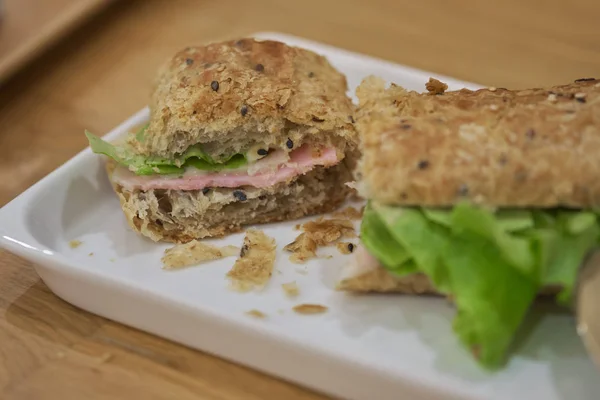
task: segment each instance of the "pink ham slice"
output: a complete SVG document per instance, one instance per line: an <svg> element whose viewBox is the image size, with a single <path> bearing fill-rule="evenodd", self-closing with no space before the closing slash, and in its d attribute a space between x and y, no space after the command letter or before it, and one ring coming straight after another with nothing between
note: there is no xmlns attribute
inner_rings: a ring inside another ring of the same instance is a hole
<svg viewBox="0 0 600 400"><path fill-rule="evenodd" d="M278 183L290 181L297 176L308 172L318 165L329 166L337 164L339 160L335 148L329 148L320 151L318 155L313 154L312 150L307 146L303 146L289 153L289 160L277 152L262 159L251 169L257 173L250 175L246 169L229 172L202 172L187 174L176 178L167 175L141 176L136 175L125 167L119 166L115 169L112 178L113 182L120 185L129 190L134 189L146 190L159 189L184 190L198 190L207 187L219 187L232 188L244 186L250 186L261 188L272 186ZM285 161L276 168L273 168L272 159Z"/></svg>

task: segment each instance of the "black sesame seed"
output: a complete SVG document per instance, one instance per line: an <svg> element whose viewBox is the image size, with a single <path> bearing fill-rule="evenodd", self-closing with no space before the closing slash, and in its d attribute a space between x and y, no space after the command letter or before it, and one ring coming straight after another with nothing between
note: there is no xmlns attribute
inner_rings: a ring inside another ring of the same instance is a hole
<svg viewBox="0 0 600 400"><path fill-rule="evenodd" d="M581 82L594 81L597 79L593 78L579 78L581 79L576 79L575 82Z"/></svg>
<svg viewBox="0 0 600 400"><path fill-rule="evenodd" d="M203 188L202 191L203 194L205 195L209 193L211 189L209 188Z"/></svg>
<svg viewBox="0 0 600 400"><path fill-rule="evenodd" d="M577 101L581 103L586 103L586 99L583 97L577 97L575 98L576 100Z"/></svg>
<svg viewBox="0 0 600 400"><path fill-rule="evenodd" d="M195 110L191 113L194 115L198 114L197 113L197 110Z"/></svg>
<svg viewBox="0 0 600 400"><path fill-rule="evenodd" d="M410 129L412 126L409 124L401 124L400 127L401 129L406 130Z"/></svg>
<svg viewBox="0 0 600 400"><path fill-rule="evenodd" d="M320 117L313 116L312 119L312 121L317 122L324 122L324 119L318 118Z"/></svg>
<svg viewBox="0 0 600 400"><path fill-rule="evenodd" d="M255 70L259 72L263 72L264 70L264 65L259 63L255 66Z"/></svg>
<svg viewBox="0 0 600 400"><path fill-rule="evenodd" d="M258 155L263 156L264 156L268 154L268 151L265 149L258 149L257 152Z"/></svg>
<svg viewBox="0 0 600 400"><path fill-rule="evenodd" d="M237 200L242 201L242 202L247 200L247 198L246 194L242 191L241 190L237 190L233 192L233 195Z"/></svg>
<svg viewBox="0 0 600 400"><path fill-rule="evenodd" d="M219 83L216 81L212 81L211 83L211 87L213 91L218 91L219 87Z"/></svg>
<svg viewBox="0 0 600 400"><path fill-rule="evenodd" d="M355 120L351 114L349 117L348 116L350 122L354 124L355 122Z"/></svg>
<svg viewBox="0 0 600 400"><path fill-rule="evenodd" d="M286 144L286 146L289 148L287 149L292 149L294 145L293 141L289 138L288 137Z"/></svg>
<svg viewBox="0 0 600 400"><path fill-rule="evenodd" d="M465 196L468 195L469 191L469 187L465 184L462 184L458 189L457 193L461 196Z"/></svg>
<svg viewBox="0 0 600 400"><path fill-rule="evenodd" d="M347 247L349 252L352 253L354 249L354 245L352 243L348 243Z"/></svg>
<svg viewBox="0 0 600 400"><path fill-rule="evenodd" d="M248 107L245 105L243 105L240 110L240 112L242 116L246 116L248 112Z"/></svg>
<svg viewBox="0 0 600 400"><path fill-rule="evenodd" d="M260 200L264 200L268 197L265 195L261 195L257 198Z"/></svg>
<svg viewBox="0 0 600 400"><path fill-rule="evenodd" d="M308 75L309 78L311 78L315 76L314 72L309 72Z"/></svg>
<svg viewBox="0 0 600 400"><path fill-rule="evenodd" d="M185 61L187 65L192 65L194 62L194 60L190 58L187 58Z"/></svg>
<svg viewBox="0 0 600 400"><path fill-rule="evenodd" d="M240 257L244 257L246 254L248 250L248 245L244 244L241 248L240 253Z"/></svg>
<svg viewBox="0 0 600 400"><path fill-rule="evenodd" d="M525 135L527 138L527 139L531 140L535 137L536 133L534 129L528 129L525 134Z"/></svg>
<svg viewBox="0 0 600 400"><path fill-rule="evenodd" d="M422 170L428 168L430 164L431 163L427 160L421 160L417 165L418 168Z"/></svg>
<svg viewBox="0 0 600 400"><path fill-rule="evenodd" d="M400 194L400 196L402 200L406 200L408 197L407 193L404 193L404 192Z"/></svg>

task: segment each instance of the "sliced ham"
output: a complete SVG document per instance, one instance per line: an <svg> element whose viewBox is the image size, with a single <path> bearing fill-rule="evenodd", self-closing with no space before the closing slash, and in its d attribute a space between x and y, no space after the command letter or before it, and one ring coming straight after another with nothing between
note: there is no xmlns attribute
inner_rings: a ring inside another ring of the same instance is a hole
<svg viewBox="0 0 600 400"><path fill-rule="evenodd" d="M160 189L183 190L198 190L207 187L219 187L232 188L244 186L250 186L261 188L272 186L278 183L289 181L298 176L307 173L316 166L329 166L337 164L339 160L335 148L329 148L322 150L317 154L309 147L305 145L289 153L279 150L250 165L240 169L215 172L201 171L190 167L182 176L157 175L141 176L136 175L123 166L119 166L113 171L112 181L130 190L135 189L145 190Z"/></svg>

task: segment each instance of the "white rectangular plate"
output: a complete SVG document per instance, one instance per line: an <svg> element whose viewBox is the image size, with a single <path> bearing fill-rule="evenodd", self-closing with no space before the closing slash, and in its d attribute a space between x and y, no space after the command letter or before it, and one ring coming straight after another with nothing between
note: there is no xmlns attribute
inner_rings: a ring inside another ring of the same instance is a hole
<svg viewBox="0 0 600 400"><path fill-rule="evenodd" d="M0 244L8 250L33 261L41 278L60 297L85 310L333 395L349 399L546 399L597 399L600 395L600 381L576 334L572 317L555 311L539 312L527 322L529 335L520 341L517 353L505 369L492 373L481 370L457 341L450 328L454 310L445 299L404 296L353 296L332 290L341 267L350 259L333 248L324 250L320 255L331 254L331 259L322 258L300 266L290 263L281 248L295 238L294 222L265 225L265 233L276 238L278 247L277 270L267 288L259 293L240 294L229 290L225 275L235 259L230 258L179 271L162 271L160 259L167 245L151 243L129 230L103 170L101 158L86 149L0 210ZM324 55L347 76L351 90L367 75L374 74L414 90L423 91L430 74L335 48L279 34L256 34L312 49ZM107 135L111 140L148 119L148 110L142 110ZM295 313L290 309L298 303L316 303L328 306L328 313L306 317ZM295 280L300 288L300 296L293 300L286 297L280 285ZM241 245L243 233L210 242ZM244 313L256 308L269 316L263 320L255 319ZM442 77L453 89L473 85ZM83 243L73 250L68 243L75 238Z"/></svg>

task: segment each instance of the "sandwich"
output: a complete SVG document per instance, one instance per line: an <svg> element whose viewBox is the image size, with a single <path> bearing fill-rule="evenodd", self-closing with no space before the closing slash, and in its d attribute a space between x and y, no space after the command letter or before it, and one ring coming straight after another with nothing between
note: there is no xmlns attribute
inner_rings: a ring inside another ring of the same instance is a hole
<svg viewBox="0 0 600 400"><path fill-rule="evenodd" d="M347 79L323 57L305 49L291 47L279 42L244 39L182 49L161 68L151 96L149 123L119 143L109 143L86 131L93 152L108 156L107 172L129 224L139 233L155 241L186 242L200 238L220 236L240 230L243 226L292 219L333 210L343 202L351 190L344 184L352 179L350 172L357 154L357 137L353 124L353 105L347 94Z"/></svg>
<svg viewBox="0 0 600 400"><path fill-rule="evenodd" d="M600 234L597 208L600 204L600 80L580 79L571 84L549 88L514 91L499 88L451 91L441 81L429 80L426 93L417 93L369 76L357 89L359 101L356 122L362 154L356 175L358 192L368 200L361 223L360 246L356 249L353 262L344 269L338 289L353 292L380 292L447 296L458 310L452 327L460 340L484 367L497 368L505 362L515 335L537 295L553 295L559 304L569 306L574 295L579 268L589 251L599 244Z"/></svg>

